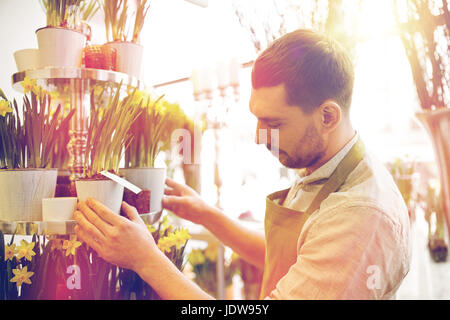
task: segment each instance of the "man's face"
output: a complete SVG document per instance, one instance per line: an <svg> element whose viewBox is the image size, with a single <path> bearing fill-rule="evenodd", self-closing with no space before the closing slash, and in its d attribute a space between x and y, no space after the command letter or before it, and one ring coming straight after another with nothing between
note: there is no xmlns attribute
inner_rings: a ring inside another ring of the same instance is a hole
<svg viewBox="0 0 450 320"><path fill-rule="evenodd" d="M304 113L299 106L288 105L287 100L287 95L284 84L272 87L265 87L258 89L252 89L250 101L250 110L258 119L256 138L257 143L265 143L268 149L274 153L276 146L271 145L271 130L278 130L279 140L278 152L279 156L279 161L285 166L289 168L303 168L310 167L316 163L325 153L325 144L323 139L320 135L315 123L315 112L308 114ZM260 133L260 129L266 129L267 133L267 137L266 141L259 141Z"/></svg>

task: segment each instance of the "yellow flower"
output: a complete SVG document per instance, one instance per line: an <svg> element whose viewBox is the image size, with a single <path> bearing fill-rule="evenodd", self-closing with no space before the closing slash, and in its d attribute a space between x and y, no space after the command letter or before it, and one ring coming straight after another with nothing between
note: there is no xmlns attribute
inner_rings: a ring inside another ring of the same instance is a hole
<svg viewBox="0 0 450 320"><path fill-rule="evenodd" d="M166 215L162 218L161 225L161 229L160 229L163 234L165 230L169 228L170 224L169 225L168 215Z"/></svg>
<svg viewBox="0 0 450 320"><path fill-rule="evenodd" d="M14 244L13 244L9 246L7 244L5 247L5 261L10 260L12 260L17 251L16 249L16 245Z"/></svg>
<svg viewBox="0 0 450 320"><path fill-rule="evenodd" d="M81 246L82 244L79 240L78 242L76 236L72 236L70 240L64 240L62 247L65 251L66 249L66 254L64 255L69 256L71 253L74 257L77 248Z"/></svg>
<svg viewBox="0 0 450 320"><path fill-rule="evenodd" d="M182 228L175 231L175 233L173 235L173 245L175 245L178 250L179 248L180 250L181 246L185 245L186 241L191 238L187 229Z"/></svg>
<svg viewBox="0 0 450 320"><path fill-rule="evenodd" d="M167 253L171 252L171 249L173 245L171 236L169 234L169 236L161 238L159 240L157 245L159 249L163 252L167 252Z"/></svg>
<svg viewBox="0 0 450 320"><path fill-rule="evenodd" d="M58 100L59 98L59 92L55 90L47 92L50 96L52 100Z"/></svg>
<svg viewBox="0 0 450 320"><path fill-rule="evenodd" d="M142 102L141 108L146 106L146 103L150 97L149 93L144 91L138 90L136 90L136 91L132 97L132 104L138 105Z"/></svg>
<svg viewBox="0 0 450 320"><path fill-rule="evenodd" d="M194 266L199 265L205 263L206 260L201 249L193 249L188 256L188 261Z"/></svg>
<svg viewBox="0 0 450 320"><path fill-rule="evenodd" d="M152 233L156 231L156 228L152 225L147 225L147 228L150 233Z"/></svg>
<svg viewBox="0 0 450 320"><path fill-rule="evenodd" d="M22 85L24 89L24 93L33 92L37 91L36 90L36 79L31 79L27 77L26 76L22 82Z"/></svg>
<svg viewBox="0 0 450 320"><path fill-rule="evenodd" d="M21 286L23 283L30 284L31 284L31 282L30 277L35 273L33 272L28 272L27 267L28 266L26 266L21 269L17 268L12 270L14 277L9 281L12 282L16 282L17 287Z"/></svg>
<svg viewBox="0 0 450 320"><path fill-rule="evenodd" d="M17 259L19 260L24 257L25 257L26 260L31 261L33 255L34 257L35 253L33 250L35 243L33 242L29 243L25 240L21 240L21 244L17 249Z"/></svg>
<svg viewBox="0 0 450 320"><path fill-rule="evenodd" d="M207 259L213 262L217 261L218 253L218 246L215 244L211 244L205 249L205 253L204 254Z"/></svg>
<svg viewBox="0 0 450 320"><path fill-rule="evenodd" d="M6 114L13 111L13 110L9 102L10 101L2 100L0 102L0 115L3 117L5 117Z"/></svg>

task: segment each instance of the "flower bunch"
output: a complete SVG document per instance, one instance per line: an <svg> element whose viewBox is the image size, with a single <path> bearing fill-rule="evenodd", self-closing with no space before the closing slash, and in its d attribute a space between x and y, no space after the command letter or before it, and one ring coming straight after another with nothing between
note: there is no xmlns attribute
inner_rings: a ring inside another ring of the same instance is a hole
<svg viewBox="0 0 450 320"><path fill-rule="evenodd" d="M36 84L36 80L25 78L22 83L24 89L24 93L22 113L20 115L16 100L11 103L0 89L1 108L0 119L0 166L3 168L38 168L55 167L59 154L63 153L67 153L65 149L57 143L61 140L67 141L69 122L75 111L75 109L63 116L60 104L54 111L51 107L51 98L47 91Z"/></svg>
<svg viewBox="0 0 450 320"><path fill-rule="evenodd" d="M165 215L161 220L157 228L151 225L147 225L148 230L152 234L159 249L166 254L167 257L176 265L179 270L182 270L184 265L184 250L188 241L191 237L187 229L181 228L174 229L169 220L169 215Z"/></svg>
<svg viewBox="0 0 450 320"><path fill-rule="evenodd" d="M14 102L15 112L13 114L13 103L8 100L2 90L0 88L0 168L15 168L22 167L25 161L25 153L23 141L23 127L17 115L18 113L17 104Z"/></svg>
<svg viewBox="0 0 450 320"><path fill-rule="evenodd" d="M161 151L169 149L171 142L171 136L174 130L184 127L187 118L184 112L178 104L169 102L162 96L155 99L147 92L138 91L134 99L145 101L143 107L146 112L143 112L130 127L130 133L133 137L133 141L129 145L125 153L125 167L154 167L156 158Z"/></svg>
<svg viewBox="0 0 450 320"><path fill-rule="evenodd" d="M35 241L30 242L30 243L22 239L19 246L13 243L14 236L9 244L4 244L4 239L3 234L0 234L0 241L3 241L0 245L0 257L2 261L0 261L0 296L6 297L10 295L17 296L17 288L21 287L25 284L30 285L32 284L31 277L36 273L32 270L35 262L33 258L36 254ZM15 283L14 287L10 286Z"/></svg>
<svg viewBox="0 0 450 320"><path fill-rule="evenodd" d="M193 249L188 255L188 261L192 268L194 275L194 281L202 288L212 295L215 296L217 289L217 273L216 273L218 253L218 243L209 243L207 247L203 249ZM225 284L230 285L233 277L238 271L238 256L233 253L230 258L225 260Z"/></svg>
<svg viewBox="0 0 450 320"><path fill-rule="evenodd" d="M91 19L95 13L99 10L100 6L98 0L41 0L41 5L46 15L47 26L56 27L69 27L74 29L78 26L80 22L79 20L87 21Z"/></svg>
<svg viewBox="0 0 450 320"><path fill-rule="evenodd" d="M106 37L108 41L126 41L131 40L134 43L138 43L140 34L144 24L146 16L150 7L150 0L136 0L136 11L134 11L134 23L132 37L130 40L128 34L130 26L130 18L132 15L128 13L128 0L103 0L103 6L105 21Z"/></svg>
<svg viewBox="0 0 450 320"><path fill-rule="evenodd" d="M136 90L122 100L120 98L120 93L121 83L114 88L115 92L109 97L106 107L96 104L98 97L93 90L91 94L91 113L89 123L87 138L87 146L85 156L85 166L84 171L87 177L92 177L104 170L111 170L117 173L124 149L131 143L134 138L130 132L130 127L144 110L142 100L139 101L134 97Z"/></svg>
<svg viewBox="0 0 450 320"><path fill-rule="evenodd" d="M158 245L157 243L159 249L164 252L170 253L175 248L179 250L186 244L187 240L191 238L187 229L181 228L169 233L165 236L161 238L159 238Z"/></svg>
<svg viewBox="0 0 450 320"><path fill-rule="evenodd" d="M21 240L21 242L20 246L16 248L16 244L12 243L10 245L6 245L5 248L5 261L10 260L12 261L14 258L18 261L19 261L23 258L24 258L29 261L32 261L32 257L35 256L35 252L33 251L35 244L34 242L29 243L25 240Z"/></svg>
<svg viewBox="0 0 450 320"><path fill-rule="evenodd" d="M396 158L393 163L388 165L390 172L404 200L408 207L410 206L413 199L413 175L415 171L415 163L409 159L406 155L404 158Z"/></svg>
<svg viewBox="0 0 450 320"><path fill-rule="evenodd" d="M442 195L438 181L432 180L428 182L427 192L425 198L421 201L425 214L425 219L428 224L428 248L432 259L436 262L443 262L447 260L448 250L445 234L445 214L443 208L443 202Z"/></svg>

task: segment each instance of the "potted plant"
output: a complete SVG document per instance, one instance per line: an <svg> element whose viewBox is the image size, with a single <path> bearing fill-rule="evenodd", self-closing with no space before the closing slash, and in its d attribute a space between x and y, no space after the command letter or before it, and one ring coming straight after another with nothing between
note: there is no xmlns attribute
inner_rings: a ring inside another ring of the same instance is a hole
<svg viewBox="0 0 450 320"><path fill-rule="evenodd" d="M139 37L143 27L146 16L150 6L149 0L137 0L134 18L133 30L131 39L128 32L131 26L128 10L128 0L103 0L103 7L105 18L106 37L108 42L106 46L114 48L117 52L116 61L116 71L123 72L140 79L141 75L141 68L143 52L143 48L139 43Z"/></svg>
<svg viewBox="0 0 450 320"><path fill-rule="evenodd" d="M409 215L411 222L415 220L415 199L416 195L414 191L414 175L416 170L414 161L410 159L409 160L407 156L403 158L396 158L392 163L386 164L397 186L408 209Z"/></svg>
<svg viewBox="0 0 450 320"><path fill-rule="evenodd" d="M204 290L212 296L217 296L217 271L218 245L215 243L209 243L205 249L193 249L188 255L187 259L192 269L194 276L194 281ZM238 256L234 253L230 259L225 259L224 274L226 287L231 287L234 275L238 273Z"/></svg>
<svg viewBox="0 0 450 320"><path fill-rule="evenodd" d="M134 138L127 147L125 153L125 168L120 170L121 174L130 182L145 190L150 190L150 212L161 212L163 207L161 203L164 191L166 172L166 168L155 168L155 161L160 152L171 147L171 137L174 130L182 128L186 116L178 104L169 102L161 96L157 99L152 99L149 94L140 91L140 94L146 96L144 110L136 120L130 127L130 133Z"/></svg>
<svg viewBox="0 0 450 320"><path fill-rule="evenodd" d="M450 136L449 132L450 122L450 110L449 106L450 94L448 89L449 83L450 64L448 64L448 49L450 41L449 34L449 20L450 16L446 1L440 3L429 0L412 0L404 2L395 0L394 11L401 41L402 41L411 69L422 111L415 114L424 126L431 139L440 176L442 195L442 206L448 229L450 226Z"/></svg>
<svg viewBox="0 0 450 320"><path fill-rule="evenodd" d="M438 187L430 181L428 184L427 195L422 203L424 206L425 218L428 224L428 248L432 259L436 262L445 262L447 259L448 249L445 230L445 221L444 212L443 212L441 195Z"/></svg>
<svg viewBox="0 0 450 320"><path fill-rule="evenodd" d="M96 12L100 7L97 0L41 0L42 6L46 14L46 27L36 30L39 50L40 67L80 67L82 63L82 52L87 40L90 35L90 30L82 20L88 21Z"/></svg>
<svg viewBox="0 0 450 320"><path fill-rule="evenodd" d="M136 90L122 100L120 98L120 93L121 83L115 87L115 91L109 98L108 103L105 107L101 107L96 104L96 99L93 91L91 94L91 110L88 129L87 140L87 146L85 154L85 161L84 176L75 182L78 200L84 201L89 197L95 198L104 204L114 212L119 213L123 196L123 187L115 182L102 176L100 172L106 170L117 174L124 149L131 141L133 137L130 132L129 129L142 111L142 101L137 101L134 97Z"/></svg>
<svg viewBox="0 0 450 320"><path fill-rule="evenodd" d="M48 299L67 300L87 300L150 299L160 299L157 293L135 272L109 263L104 260L91 248L77 239L75 235L49 235L43 236L33 235L30 242L24 239L18 244L13 234L8 243L0 230L0 300L44 300ZM167 215L156 225L146 225L160 249L181 272L186 263L184 258L186 245L190 237L188 230L181 228L175 228L170 224ZM78 280L74 278L77 267L79 269Z"/></svg>
<svg viewBox="0 0 450 320"><path fill-rule="evenodd" d="M61 116L61 107L60 104L52 114L50 109L51 97L46 93L31 80L27 78L23 81L25 92L22 111L20 115L16 100L12 102L7 99L4 93L0 90L0 145L0 185L1 189L0 196L0 220L11 221L42 221L41 199L53 197L56 185L57 169L53 169L56 142L59 136L66 133L73 111L66 116Z"/></svg>

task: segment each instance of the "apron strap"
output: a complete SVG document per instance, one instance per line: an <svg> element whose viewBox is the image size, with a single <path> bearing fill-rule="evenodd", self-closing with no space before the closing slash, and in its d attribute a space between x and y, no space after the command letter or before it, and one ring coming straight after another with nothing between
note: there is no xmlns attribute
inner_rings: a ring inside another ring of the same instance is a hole
<svg viewBox="0 0 450 320"><path fill-rule="evenodd" d="M339 164L313 200L306 212L309 215L315 211L320 208L320 203L324 200L332 193L338 190L346 180L348 176L356 167L363 158L365 150L362 140L359 137L355 144L346 155Z"/></svg>

